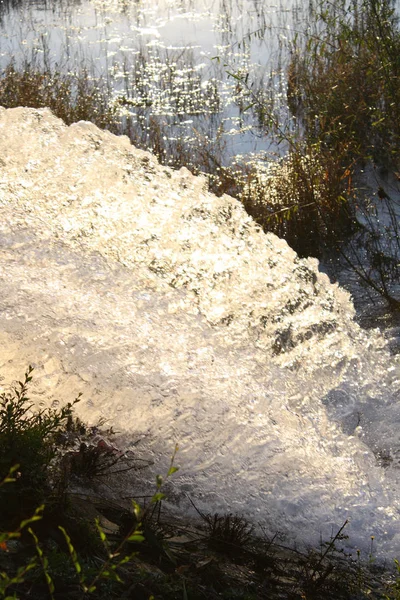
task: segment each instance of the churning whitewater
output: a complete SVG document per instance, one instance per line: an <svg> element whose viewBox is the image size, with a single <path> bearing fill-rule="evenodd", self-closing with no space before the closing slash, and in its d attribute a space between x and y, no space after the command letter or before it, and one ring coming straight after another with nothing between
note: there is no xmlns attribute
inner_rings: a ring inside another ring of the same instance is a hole
<svg viewBox="0 0 400 600"><path fill-rule="evenodd" d="M151 154L132 148L127 138L113 136L84 121L68 127L47 110L0 109L0 241L2 285L0 289L1 376L4 385L21 378L28 364L36 366L31 396L39 406L56 406L84 393L77 412L93 424L102 416L143 457L154 460L154 472L164 472L176 442L180 446L177 462L181 468L174 481L177 502L184 503L184 493L194 498L199 509L240 512L271 531L285 531L291 539L314 542L350 518L350 542L364 548L374 534L379 553L396 555L400 549L399 490L400 446L399 361L388 353L379 332L363 332L353 321L354 312L349 296L320 272L315 259L299 259L283 240L261 231L237 201L225 195L221 199L207 192L205 179L161 166Z"/></svg>

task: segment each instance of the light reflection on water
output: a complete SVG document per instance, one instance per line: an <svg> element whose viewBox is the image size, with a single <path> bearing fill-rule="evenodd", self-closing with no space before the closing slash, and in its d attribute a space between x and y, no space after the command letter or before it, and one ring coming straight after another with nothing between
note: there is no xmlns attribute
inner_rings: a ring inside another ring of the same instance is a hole
<svg viewBox="0 0 400 600"><path fill-rule="evenodd" d="M227 75L227 71L248 73L255 80L271 73L279 62L281 44L295 8L287 1L284 6L273 1L239 0L229 3L225 0L142 2L128 2L121 0L94 0L90 2L53 3L33 2L25 10L17 3L4 3L0 27L0 67L4 67L12 57L17 61L32 57L66 71L76 71L84 65L96 76L102 76L117 97L128 98L129 103L124 102L121 111L140 119L137 108L144 108L147 120L151 114L166 118L171 128L171 136L185 136L196 144L196 134L222 137L228 161L231 156L268 149L269 142L264 135L253 135L257 129L251 115L241 113L238 103L239 85ZM203 123L206 114L210 123Z"/></svg>

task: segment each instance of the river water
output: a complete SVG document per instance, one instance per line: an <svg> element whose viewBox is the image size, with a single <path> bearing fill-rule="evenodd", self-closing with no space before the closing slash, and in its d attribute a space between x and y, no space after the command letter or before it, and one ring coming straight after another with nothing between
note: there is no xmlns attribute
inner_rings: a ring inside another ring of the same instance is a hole
<svg viewBox="0 0 400 600"><path fill-rule="evenodd" d="M0 371L5 383L20 378L28 363L36 365L31 397L44 408L84 394L77 411L86 422L96 423L100 417L122 435L135 457L154 460L154 472L165 473L176 441L180 446L177 475L170 496L183 508L189 494L203 512L239 512L267 528L269 533L284 532L288 539L318 543L320 534L325 540L349 518L351 542L364 550L375 535L377 552L397 556L400 546L399 361L391 357L379 332L365 332L353 322L354 311L347 294L319 271L316 259L299 259L283 240L260 230L235 199L207 194L204 180L157 164L154 157L134 149L126 138L117 138L85 122L67 127L48 112L20 109L0 110L0 154L2 158L0 189L0 272L3 283L0 290ZM120 493L124 496L139 494L136 472Z"/></svg>

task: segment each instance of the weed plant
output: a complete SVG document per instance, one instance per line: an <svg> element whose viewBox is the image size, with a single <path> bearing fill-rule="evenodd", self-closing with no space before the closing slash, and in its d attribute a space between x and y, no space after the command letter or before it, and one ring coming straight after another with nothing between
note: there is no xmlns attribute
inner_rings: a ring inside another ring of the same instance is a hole
<svg viewBox="0 0 400 600"><path fill-rule="evenodd" d="M124 552L129 544L139 544L145 540L141 528L147 512L159 505L165 496L161 490L163 479L157 475L156 491L151 498L147 510L143 511L136 502L132 502L132 517L130 526L118 540L109 540L98 519L91 523L73 509L73 504L60 503L59 475L90 477L107 472L109 478L115 463L122 458L103 445L97 445L97 454L93 449L90 459L79 469L80 461L75 466L75 471L65 470L65 458L79 457L81 450L69 454L62 451L76 434L83 435L88 429L73 416L73 408L79 398L59 410L45 409L35 410L27 395L33 369L28 367L24 380L0 396L0 568L7 568L0 571L0 597L7 598L30 597L55 599L56 592L55 581L59 578L60 554L68 552L73 568L68 571L68 579L62 583L62 594L67 593L69 598L80 598L94 594L101 587L100 597L109 592L115 593L114 587L122 583L119 571L136 557L136 551ZM176 447L166 478L178 471L174 464ZM88 546L88 540L95 531L98 537ZM83 561L81 553L84 545L89 552ZM62 497L68 492L68 481L62 490ZM32 543L37 555L32 555ZM89 465L93 472L87 473ZM44 544L38 539L44 537Z"/></svg>
<svg viewBox="0 0 400 600"><path fill-rule="evenodd" d="M65 427L72 413L73 407L79 398L59 410L45 409L36 412L27 395L28 385L32 378L31 374L33 369L29 367L25 375L25 379L17 384L11 392L0 394L0 480L6 478L11 469L14 473L14 478L10 485L2 487L0 495L0 527L15 525L29 516L50 492L49 483L53 468L53 462L57 454L57 449L54 443L55 439Z"/></svg>
<svg viewBox="0 0 400 600"><path fill-rule="evenodd" d="M398 225L398 206L389 193L378 183L375 204L367 201L359 187L360 175L366 166L373 164L387 173L392 171L398 179L400 136L400 31L394 3L390 0L341 0L333 3L327 0L314 0L308 4L308 20L303 30L295 33L288 46L290 59L285 72L288 114L248 78L248 74L229 73L245 91L247 102L243 110L253 111L264 130L286 149L286 157L266 166L259 162L248 171L248 182L240 194L246 209L265 229L283 236L300 255L328 256L333 257L355 273L360 283L373 294L383 297L391 309L400 310L400 301L396 287L399 280L400 240ZM387 224L380 223L383 214ZM356 238L349 237L358 231Z"/></svg>
<svg viewBox="0 0 400 600"><path fill-rule="evenodd" d="M383 227L373 204L365 201L357 187L357 177L364 167L372 162L387 171L397 171L400 163L400 31L394 3L390 0L343 0L333 3L323 1L310 3L310 19L308 31L303 37L294 36L291 47L291 57L287 74L287 94L289 107L298 124L299 134L310 144L317 144L323 157L330 156L329 176L346 184L348 194L342 194L338 199L345 197L357 210L364 229L363 234L358 236L359 250L352 241L347 248L342 244L343 238L336 236L332 244L343 263L354 271L361 283L386 300L390 308L399 310L400 303L395 287L399 279L400 241L395 203L381 186L377 191L377 203L386 203L387 225ZM380 213L386 212L379 206Z"/></svg>
<svg viewBox="0 0 400 600"><path fill-rule="evenodd" d="M295 36L292 42L291 60L288 69L288 83L287 92L290 109L301 123L305 137L311 141L318 142L336 154L341 155L349 168L354 161L361 162L371 159L378 163L398 167L400 143L400 34L394 4L391 0L341 0L335 3L319 2L310 4L310 27L304 38Z"/></svg>
<svg viewBox="0 0 400 600"><path fill-rule="evenodd" d="M247 181L243 187L240 196L247 211L266 231L270 231L287 240L290 246L301 256L320 256L323 250L329 247L339 239L346 239L353 230L355 225L354 212L348 200L348 177L339 169L334 156L321 153L319 144L302 149L298 144L292 147L286 157L271 162L264 166L260 164L247 169Z"/></svg>
<svg viewBox="0 0 400 600"><path fill-rule="evenodd" d="M20 106L38 108L49 107L55 115L63 120L67 125L82 120L90 121L101 128L105 128L117 133L118 128L115 122L115 109L110 102L109 94L106 86L102 85L100 81L94 81L85 67L77 74L67 74L51 68L37 65L33 58L33 62L25 61L23 65L17 68L13 61L8 65L0 77L0 104L6 108L14 108Z"/></svg>
<svg viewBox="0 0 400 600"><path fill-rule="evenodd" d="M237 515L230 514L226 515L213 514L215 515L205 515L205 521L207 525L207 530L209 538L209 544L211 548L228 552L239 552L250 542L254 528L248 523L244 517Z"/></svg>

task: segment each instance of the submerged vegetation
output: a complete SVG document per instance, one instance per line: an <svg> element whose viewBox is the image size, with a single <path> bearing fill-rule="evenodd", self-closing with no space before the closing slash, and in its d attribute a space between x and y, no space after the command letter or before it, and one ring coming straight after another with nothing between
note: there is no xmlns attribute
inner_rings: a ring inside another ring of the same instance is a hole
<svg viewBox="0 0 400 600"><path fill-rule="evenodd" d="M346 523L318 548L304 553L284 547L279 532L271 539L256 533L243 515L204 514L195 507L195 499L191 500L200 518L173 519L164 508L163 479L157 475L154 492L142 507L133 499L130 504L114 499L113 486L119 473L132 469L140 490L140 472L138 462L117 449L109 440L113 433L86 426L73 414L76 401L59 410L35 411L27 395L33 371L29 367L24 380L0 397L0 435L1 449L0 482L0 599L92 599L129 598L152 600L218 598L251 600L261 598L313 599L398 598L398 580L388 571L373 564L373 539L369 559L361 560L359 551L354 558L344 552L342 544L347 538L345 531ZM175 465L176 447L166 477L171 477L178 469ZM85 455L91 453L90 467ZM108 485L102 486L104 476Z"/></svg>

